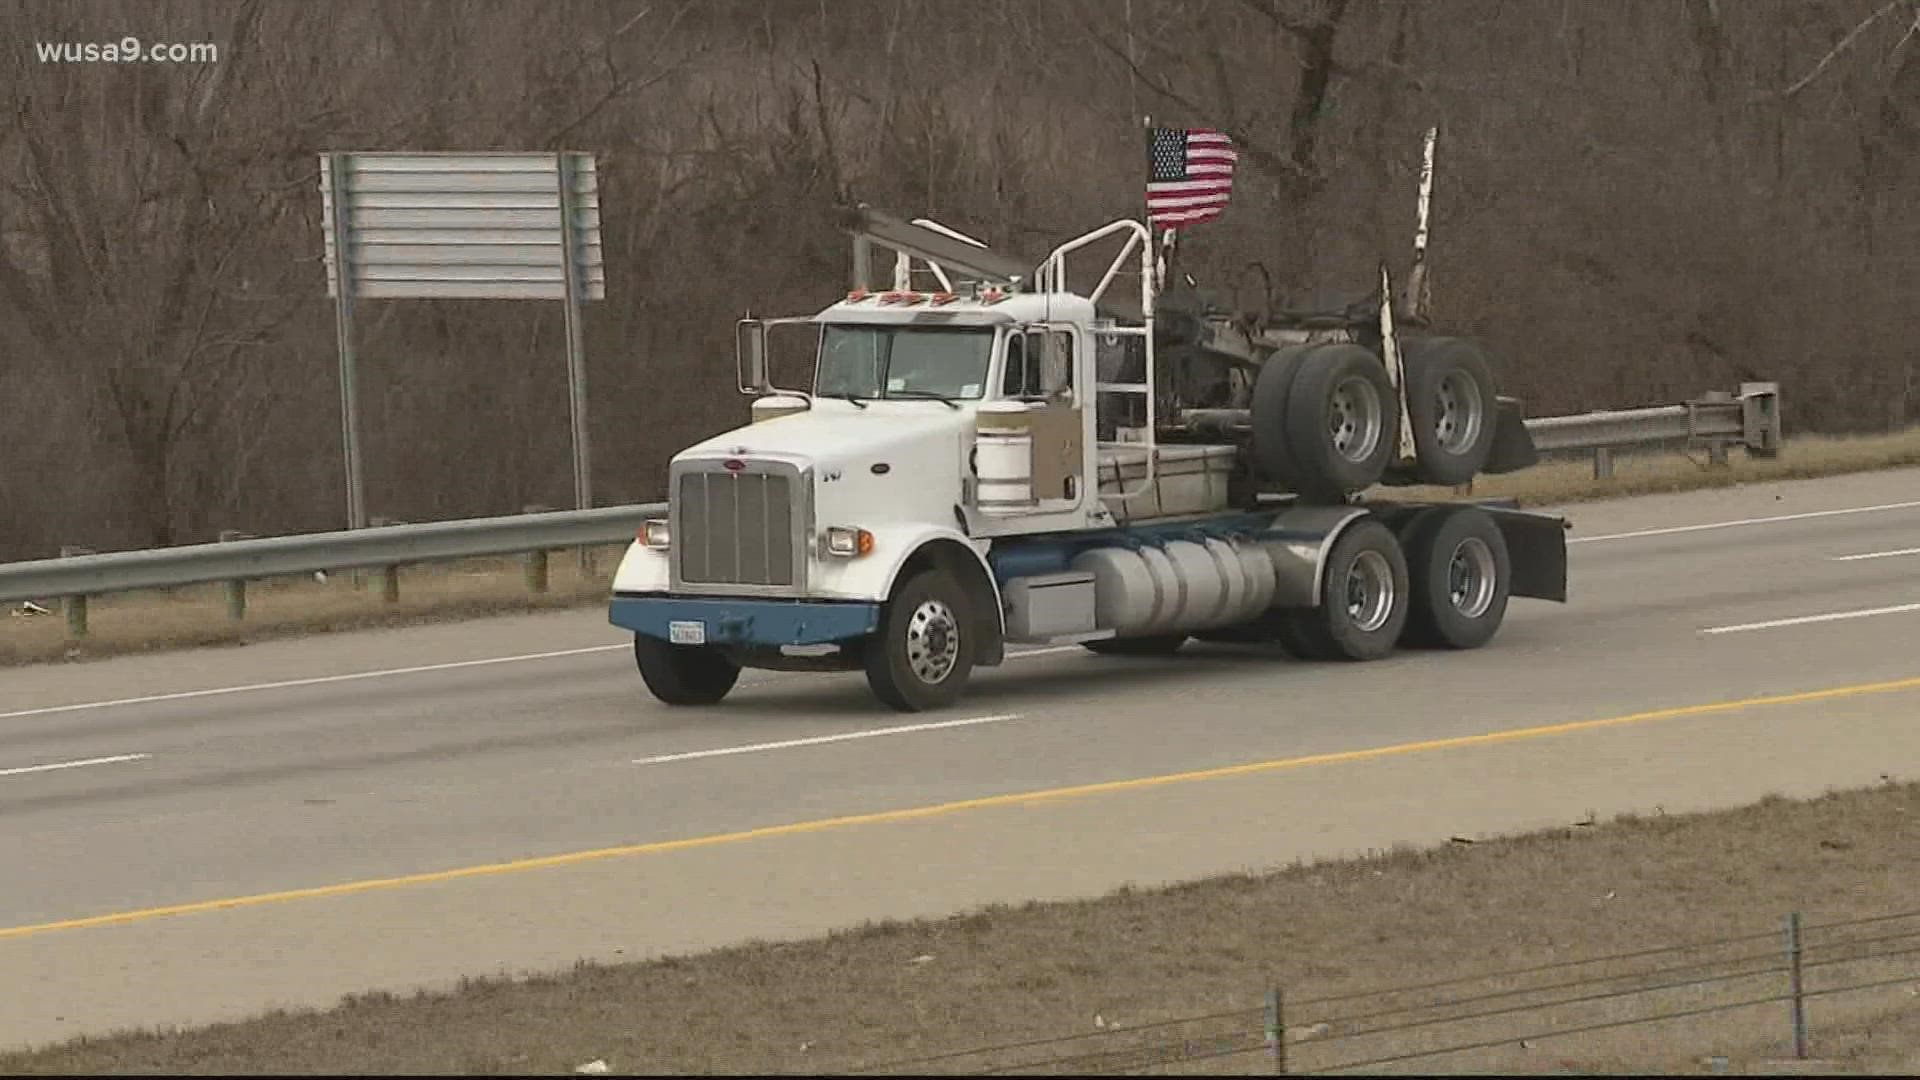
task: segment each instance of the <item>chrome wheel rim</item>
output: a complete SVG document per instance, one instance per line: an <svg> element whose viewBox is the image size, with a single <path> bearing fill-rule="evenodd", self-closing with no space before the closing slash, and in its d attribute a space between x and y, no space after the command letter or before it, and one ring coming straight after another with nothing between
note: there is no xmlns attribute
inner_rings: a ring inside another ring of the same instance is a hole
<svg viewBox="0 0 1920 1080"><path fill-rule="evenodd" d="M1456 545L1449 559L1448 572L1448 597L1454 609L1468 618L1478 618L1486 614L1492 604L1496 577L1495 561L1490 548L1482 539L1469 537Z"/></svg>
<svg viewBox="0 0 1920 1080"><path fill-rule="evenodd" d="M1383 427L1384 409L1381 397L1371 381L1358 375L1343 380L1335 386L1329 402L1328 423L1331 444L1337 455L1348 461L1358 463L1369 459L1380 444Z"/></svg>
<svg viewBox="0 0 1920 1080"><path fill-rule="evenodd" d="M960 631L957 619L949 605L937 599L928 599L918 605L909 620L906 632L906 655L909 668L920 682L929 685L939 684L951 674L957 663L960 647Z"/></svg>
<svg viewBox="0 0 1920 1080"><path fill-rule="evenodd" d="M1477 383L1466 372L1455 370L1443 377L1437 389L1434 431L1436 441L1445 453L1463 454L1477 442L1485 422L1485 404Z"/></svg>
<svg viewBox="0 0 1920 1080"><path fill-rule="evenodd" d="M1356 558L1346 575L1345 590L1346 610L1351 621L1361 631L1370 633L1378 630L1386 624L1393 610L1395 599L1394 583L1391 568L1385 557L1377 551L1364 551Z"/></svg>

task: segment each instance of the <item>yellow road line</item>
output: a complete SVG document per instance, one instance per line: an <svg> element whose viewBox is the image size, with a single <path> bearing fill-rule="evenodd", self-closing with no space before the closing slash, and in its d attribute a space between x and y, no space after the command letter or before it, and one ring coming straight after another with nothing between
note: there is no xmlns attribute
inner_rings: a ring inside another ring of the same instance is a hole
<svg viewBox="0 0 1920 1080"><path fill-rule="evenodd" d="M684 839L604 848L430 872L142 909L0 929L0 940L42 933L113 926L173 916L242 908L289 901L344 896L358 893L574 865L615 858L659 854L864 825L896 823L973 810L1022 805L1092 795L1118 793L1189 782L1223 779L1290 769L1368 761L1397 756L1526 740L1763 707L1793 705L1920 689L1920 677L1654 710L1612 717L1312 755L1185 772L962 800L927 806L822 819Z"/></svg>

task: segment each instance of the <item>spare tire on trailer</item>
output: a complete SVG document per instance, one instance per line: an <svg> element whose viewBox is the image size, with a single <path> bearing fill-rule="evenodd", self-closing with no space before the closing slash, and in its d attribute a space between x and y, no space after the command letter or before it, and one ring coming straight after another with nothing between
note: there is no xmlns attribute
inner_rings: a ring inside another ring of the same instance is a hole
<svg viewBox="0 0 1920 1080"><path fill-rule="evenodd" d="M1299 359L1287 396L1284 429L1292 473L1289 486L1306 501L1338 502L1377 483L1393 458L1397 443L1399 414L1394 389L1381 358L1356 343L1326 343L1313 348ZM1256 433L1264 426L1257 410L1253 419Z"/></svg>
<svg viewBox="0 0 1920 1080"><path fill-rule="evenodd" d="M1453 486L1468 483L1486 466L1496 435L1496 395L1490 360L1484 348L1468 339L1450 337L1415 338L1400 343L1407 389L1407 403L1416 453L1415 474L1422 483Z"/></svg>
<svg viewBox="0 0 1920 1080"><path fill-rule="evenodd" d="M1257 376L1251 398L1251 455L1258 474L1291 491L1296 470L1286 438L1287 401L1300 358L1314 347L1309 345L1291 345L1280 348L1264 361Z"/></svg>

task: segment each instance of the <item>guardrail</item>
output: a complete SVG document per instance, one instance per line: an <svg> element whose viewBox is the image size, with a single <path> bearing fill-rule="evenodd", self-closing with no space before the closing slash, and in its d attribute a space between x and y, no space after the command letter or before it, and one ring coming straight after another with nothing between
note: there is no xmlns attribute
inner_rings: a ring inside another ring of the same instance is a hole
<svg viewBox="0 0 1920 1080"><path fill-rule="evenodd" d="M1738 393L1712 392L1682 404L1531 419L1525 422L1537 448L1544 453L1569 450L1593 450L1597 480L1612 476L1612 450L1621 447L1682 440L1706 446L1713 464L1726 464L1729 446L1742 443L1755 456L1774 457L1782 440L1778 384L1770 382L1743 383Z"/></svg>
<svg viewBox="0 0 1920 1080"><path fill-rule="evenodd" d="M350 569L377 568L383 572L383 595L388 602L398 601L398 569L409 564L506 555L526 555L529 590L544 593L547 582L547 551L617 544L630 540L645 519L666 514L665 502L573 511L556 511L229 541L154 549L68 556L0 565L0 603L64 598L70 634L82 638L87 632L86 598L94 594L228 582L228 610L233 619L244 618L246 580Z"/></svg>
<svg viewBox="0 0 1920 1080"><path fill-rule="evenodd" d="M58 558L0 564L0 604L63 598L71 637L87 634L87 597L110 593L226 582L229 617L245 618L247 580L373 567L382 571L384 600L398 602L398 569L407 564L524 554L529 590L546 591L548 551L627 543L646 518L665 516L666 503L652 503L574 511L552 511L263 538L224 539L220 542L124 552L68 554ZM1746 383L1737 394L1717 393L1678 405L1531 419L1525 423L1542 452L1588 449L1596 451L1595 476L1611 475L1611 449L1683 439L1707 445L1715 463L1725 463L1728 446L1738 443L1757 455L1776 454L1781 438L1777 383Z"/></svg>

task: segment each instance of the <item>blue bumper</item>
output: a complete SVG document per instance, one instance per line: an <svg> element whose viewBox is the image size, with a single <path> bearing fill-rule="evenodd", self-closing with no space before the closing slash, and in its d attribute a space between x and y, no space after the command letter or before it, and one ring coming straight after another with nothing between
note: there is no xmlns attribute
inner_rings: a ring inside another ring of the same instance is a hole
<svg viewBox="0 0 1920 1080"><path fill-rule="evenodd" d="M879 625L880 607L878 603L682 598L659 595L615 595L610 604L609 619L612 624L652 638L687 643L695 638L706 643L748 646L817 645L870 635Z"/></svg>

